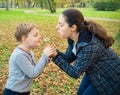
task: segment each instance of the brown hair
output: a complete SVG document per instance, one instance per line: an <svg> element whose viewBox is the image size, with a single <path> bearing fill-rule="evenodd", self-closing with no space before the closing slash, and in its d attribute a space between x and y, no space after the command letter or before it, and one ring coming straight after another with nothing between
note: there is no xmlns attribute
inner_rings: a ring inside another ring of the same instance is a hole
<svg viewBox="0 0 120 95"><path fill-rule="evenodd" d="M26 38L28 34L35 26L37 29L37 26L31 23L22 23L24 24L20 24L16 29L15 32L15 36L17 40L17 41L21 41L22 36L26 36Z"/></svg>
<svg viewBox="0 0 120 95"><path fill-rule="evenodd" d="M68 9L62 12L62 13L65 17L66 22L68 23L70 27L75 24L77 27L77 31L79 32L84 29L86 28L91 32L93 32L95 36L105 43L105 44L107 48L111 46L114 42L114 40L111 36L107 35L107 33L105 29L100 25L92 21L88 21L88 22L84 20L84 18L82 14L79 10L75 9Z"/></svg>

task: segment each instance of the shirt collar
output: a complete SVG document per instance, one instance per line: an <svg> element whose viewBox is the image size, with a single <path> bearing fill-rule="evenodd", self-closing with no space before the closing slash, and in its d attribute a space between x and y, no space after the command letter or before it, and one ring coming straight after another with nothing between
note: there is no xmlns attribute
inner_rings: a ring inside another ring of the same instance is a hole
<svg viewBox="0 0 120 95"><path fill-rule="evenodd" d="M89 31L87 30L89 29L85 29L81 31L78 38L78 42L77 43L85 42L88 43L91 41L92 37L92 33Z"/></svg>

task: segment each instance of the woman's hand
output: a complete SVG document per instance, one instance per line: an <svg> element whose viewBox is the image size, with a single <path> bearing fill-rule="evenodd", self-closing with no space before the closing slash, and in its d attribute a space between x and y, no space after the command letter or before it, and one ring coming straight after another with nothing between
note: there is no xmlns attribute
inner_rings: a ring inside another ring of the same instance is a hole
<svg viewBox="0 0 120 95"><path fill-rule="evenodd" d="M47 56L51 58L51 57L55 57L57 55L56 48L54 46L49 45L45 46L45 47L43 51L43 53L47 55Z"/></svg>

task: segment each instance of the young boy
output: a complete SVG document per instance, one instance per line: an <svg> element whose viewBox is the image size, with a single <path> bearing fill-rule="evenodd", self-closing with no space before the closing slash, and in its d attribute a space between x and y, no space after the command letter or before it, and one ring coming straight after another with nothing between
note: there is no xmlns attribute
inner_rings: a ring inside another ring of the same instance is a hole
<svg viewBox="0 0 120 95"><path fill-rule="evenodd" d="M40 44L40 40L39 31L36 25L29 23L24 23L22 24L21 24L16 28L15 35L16 38L19 43L20 44L16 47L11 55L9 63L10 65L9 72L9 76L5 86L4 95L30 95L30 86L32 85L32 81L34 77L35 79L42 71L45 66L49 61L49 57L53 54L54 50L53 48L49 47L44 49L40 59L39 58L39 62L36 64L33 53L31 50L32 49L39 46Z"/></svg>

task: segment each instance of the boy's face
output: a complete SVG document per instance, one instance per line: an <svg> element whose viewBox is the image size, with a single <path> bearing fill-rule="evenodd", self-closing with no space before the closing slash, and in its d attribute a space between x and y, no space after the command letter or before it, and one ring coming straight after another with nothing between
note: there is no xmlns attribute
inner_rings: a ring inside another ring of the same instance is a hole
<svg viewBox="0 0 120 95"><path fill-rule="evenodd" d="M29 48L38 47L40 44L40 39L39 30L37 28L33 28L29 33L26 39L27 46L31 47Z"/></svg>

